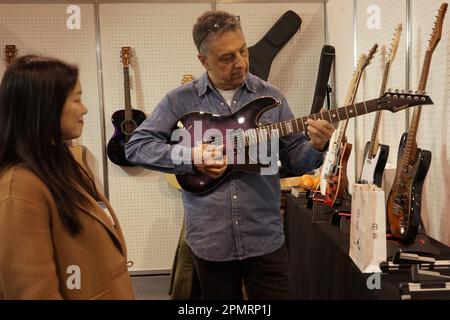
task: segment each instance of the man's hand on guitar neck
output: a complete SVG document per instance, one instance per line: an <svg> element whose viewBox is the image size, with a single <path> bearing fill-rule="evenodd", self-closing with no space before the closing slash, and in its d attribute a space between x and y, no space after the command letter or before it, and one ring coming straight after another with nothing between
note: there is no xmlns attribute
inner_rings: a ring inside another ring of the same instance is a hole
<svg viewBox="0 0 450 320"><path fill-rule="evenodd" d="M223 145L218 146L207 144L203 144L198 146L197 146L192 149L192 155L193 165L196 170L215 179L220 177L225 171L227 167L227 158L223 154Z"/></svg>
<svg viewBox="0 0 450 320"><path fill-rule="evenodd" d="M335 128L332 124L325 120L320 120L322 119L317 120L307 119L307 135L310 139L311 145L316 149L320 151L325 151L324 149L327 144L331 138Z"/></svg>

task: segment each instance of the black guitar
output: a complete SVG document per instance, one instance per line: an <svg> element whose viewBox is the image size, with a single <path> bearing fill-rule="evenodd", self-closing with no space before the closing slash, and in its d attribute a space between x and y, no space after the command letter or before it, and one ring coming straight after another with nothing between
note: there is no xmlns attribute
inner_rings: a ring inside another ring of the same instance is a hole
<svg viewBox="0 0 450 320"><path fill-rule="evenodd" d="M112 121L115 131L112 137L107 144L107 154L110 160L115 164L119 166L136 166L126 160L124 149L134 130L146 119L146 115L141 110L132 109L131 105L130 90L129 65L132 53L130 47L122 47L121 53L121 57L123 65L124 83L125 109L116 111L112 116Z"/></svg>
<svg viewBox="0 0 450 320"><path fill-rule="evenodd" d="M325 112L312 114L302 118L261 126L258 121L264 112L279 105L279 101L272 97L261 97L250 102L235 113L228 115L215 115L204 112L192 112L181 117L177 122L173 130L182 130L179 136L184 138L174 143L182 146L191 148L200 144L207 144L224 145L224 149L233 150L234 154L227 154L228 166L223 175L216 179L200 173L177 175L177 180L183 189L194 194L205 194L215 189L234 171L260 172L261 164L255 164L249 156L249 147L268 140L273 136L280 137L290 134L306 131L306 120L311 119L323 119L332 123L379 110L387 110L394 112L413 106L420 105L433 104L429 96L408 94L399 95L389 92L379 98L335 109ZM200 140L196 140L200 123L203 136L208 129L215 129L215 136L204 136Z"/></svg>

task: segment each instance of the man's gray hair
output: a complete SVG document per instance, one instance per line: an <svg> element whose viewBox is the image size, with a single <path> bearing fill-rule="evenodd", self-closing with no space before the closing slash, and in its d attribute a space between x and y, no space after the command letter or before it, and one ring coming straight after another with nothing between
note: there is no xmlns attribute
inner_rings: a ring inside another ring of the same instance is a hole
<svg viewBox="0 0 450 320"><path fill-rule="evenodd" d="M208 11L203 14L198 18L196 23L193 27L193 36L194 42L197 48L200 53L207 53L207 43L209 39L218 35L226 31L241 29L240 21L238 16L233 15L227 12L218 10L216 11Z"/></svg>

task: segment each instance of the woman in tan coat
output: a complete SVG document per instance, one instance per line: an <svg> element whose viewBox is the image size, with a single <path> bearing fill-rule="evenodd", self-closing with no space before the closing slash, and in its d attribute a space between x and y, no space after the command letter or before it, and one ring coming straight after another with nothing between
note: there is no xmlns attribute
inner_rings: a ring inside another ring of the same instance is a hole
<svg viewBox="0 0 450 320"><path fill-rule="evenodd" d="M116 216L108 202L95 185L94 181L84 168L76 162L64 141L80 137L83 127L83 115L88 112L81 100L81 85L78 79L78 69L59 60L36 56L26 56L19 58L5 71L0 87L0 299L134 299L127 266L125 242Z"/></svg>

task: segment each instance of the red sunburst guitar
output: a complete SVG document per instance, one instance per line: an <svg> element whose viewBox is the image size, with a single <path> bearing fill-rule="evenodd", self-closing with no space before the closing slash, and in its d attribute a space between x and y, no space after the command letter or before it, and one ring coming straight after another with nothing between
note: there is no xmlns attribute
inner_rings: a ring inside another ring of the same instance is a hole
<svg viewBox="0 0 450 320"><path fill-rule="evenodd" d="M407 244L413 242L419 230L421 222L421 200L423 184L431 162L431 152L417 147L416 139L421 112L421 107L420 105L415 108L408 132L403 134L401 140L399 149L396 174L393 185L388 197L387 208L386 207L389 228L393 236L397 237L401 242ZM419 84L419 91L425 91L430 68L432 55L441 38L443 22L447 8L447 3L443 3L439 10L431 36L428 47L426 51Z"/></svg>

